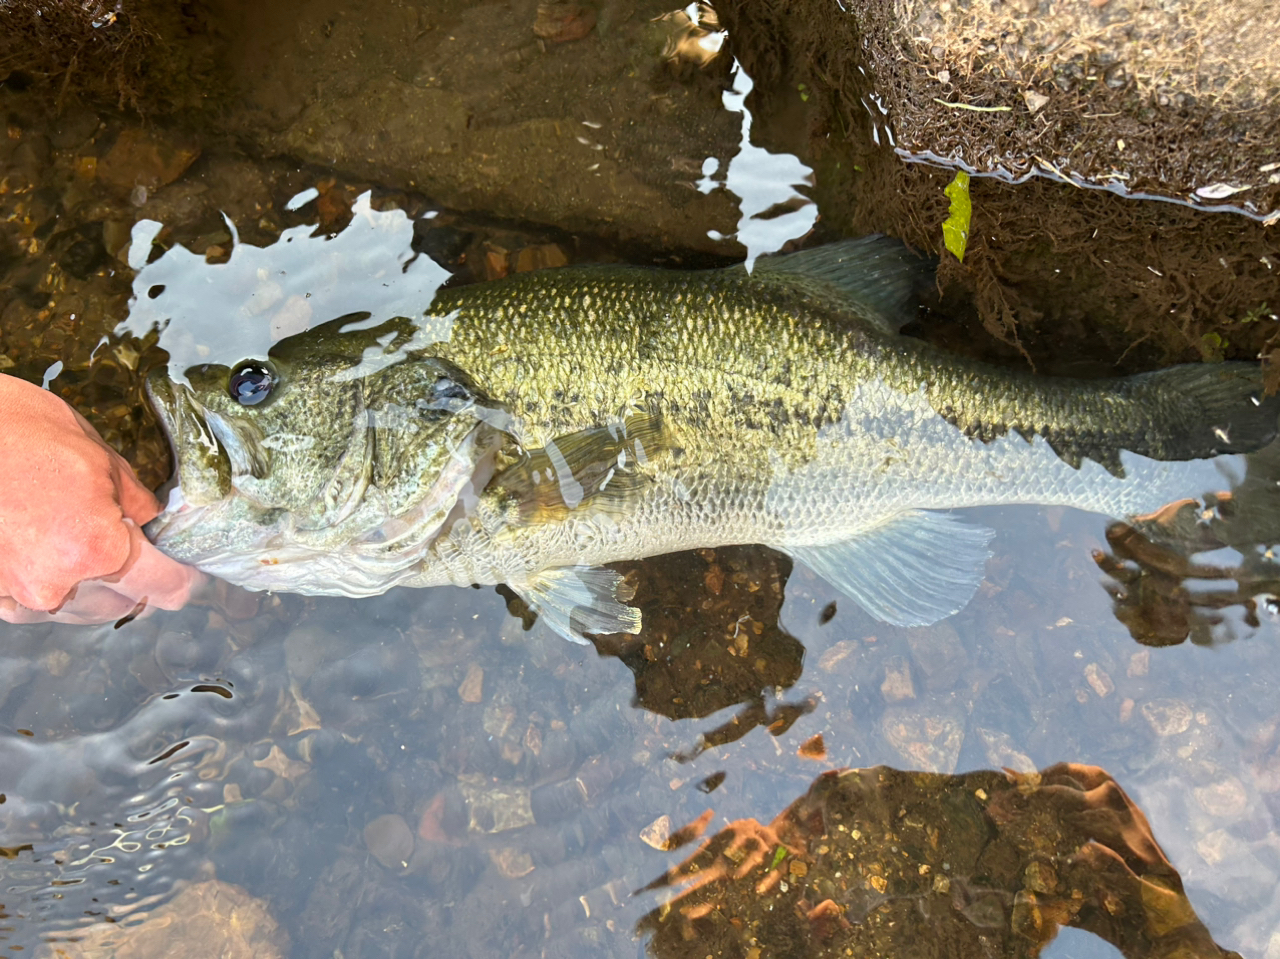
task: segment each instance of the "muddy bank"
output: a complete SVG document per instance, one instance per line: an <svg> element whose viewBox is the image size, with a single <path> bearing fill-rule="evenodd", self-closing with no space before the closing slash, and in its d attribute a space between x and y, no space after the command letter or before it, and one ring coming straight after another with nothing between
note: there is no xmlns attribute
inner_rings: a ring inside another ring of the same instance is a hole
<svg viewBox="0 0 1280 959"><path fill-rule="evenodd" d="M52 94L55 110L86 98L155 117L201 106L216 89L217 53L220 47L217 24L207 7L199 3L174 4L163 0L130 0L114 3L97 0L14 0L0 5L0 80L22 89L34 85Z"/></svg>
<svg viewBox="0 0 1280 959"><path fill-rule="evenodd" d="M1096 0L1090 3L1065 3L1054 0L977 0L937 3L908 0L895 4L872 2L860 14L867 53L902 152L942 156L975 170L1017 177L1040 174L1128 193L1178 197L1207 206L1232 206L1260 218L1280 219L1280 11L1266 0Z"/></svg>
<svg viewBox="0 0 1280 959"><path fill-rule="evenodd" d="M1171 203L1136 200L1037 177L1017 185L992 177L974 177L971 186L973 215L964 262L943 254L940 272L942 289L960 303L971 298L976 310L965 323L934 335L954 347L1031 363L1042 371L1094 374L1141 369L1170 362L1275 356L1280 280L1280 233L1238 213L1208 213ZM887 66L874 47L892 26L879 4L866 8L867 33L860 32L858 19L821 0L788 0L765 9L749 3L725 2L719 8L741 61L763 91L747 104L757 112L756 132L772 149L789 142L817 171L816 195L826 226L839 233L886 232L938 253L950 200L942 193L953 172L921 163L903 163L888 137L901 149L919 119L901 104L921 101L894 73L912 65ZM952 122L971 121L972 143L1005 143L1007 138L985 126L1009 115L957 111L933 104ZM1174 141L1185 134L1189 150L1197 132L1182 124L1166 130Z"/></svg>
<svg viewBox="0 0 1280 959"><path fill-rule="evenodd" d="M241 99L223 125L265 155L288 155L398 188L422 191L447 206L594 233L658 248L730 253L707 235L708 228L730 233L737 213L724 193L704 195L694 188L708 154L727 160L737 146L738 118L720 107L722 69L678 76L663 54L680 30L664 0L599 4L407 4L386 0L354 7L345 3L262 5L223 0L214 6L230 37L225 60L228 84Z"/></svg>

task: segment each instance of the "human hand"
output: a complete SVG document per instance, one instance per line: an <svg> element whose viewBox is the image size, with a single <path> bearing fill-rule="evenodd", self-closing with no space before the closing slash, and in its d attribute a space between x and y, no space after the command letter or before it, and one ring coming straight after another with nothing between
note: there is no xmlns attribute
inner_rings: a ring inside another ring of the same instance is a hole
<svg viewBox="0 0 1280 959"><path fill-rule="evenodd" d="M163 555L147 541L140 528L159 512L159 502L139 482L127 462L98 436L90 424L54 394L17 378L0 374L0 619L15 623L47 622L100 623L156 608L179 609L205 580L204 575Z"/></svg>
<svg viewBox="0 0 1280 959"><path fill-rule="evenodd" d="M1059 763L1033 774L1006 772L1015 789L995 794L986 812L1004 831L1018 835L1019 844L1050 869L1039 873L1039 888L1023 889L1026 913L1051 939L1057 925L1069 925L1092 932L1116 947L1129 959L1174 959L1179 956L1200 959L1239 959L1238 954L1218 947L1187 898L1180 876L1161 848L1145 815L1114 779L1100 767L1076 763ZM1047 858L1043 850L1055 847L1056 854Z"/></svg>

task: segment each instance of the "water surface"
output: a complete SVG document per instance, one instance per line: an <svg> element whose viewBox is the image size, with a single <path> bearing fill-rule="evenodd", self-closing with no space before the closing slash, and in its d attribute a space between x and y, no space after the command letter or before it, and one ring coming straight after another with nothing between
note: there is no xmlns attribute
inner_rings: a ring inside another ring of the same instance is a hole
<svg viewBox="0 0 1280 959"><path fill-rule="evenodd" d="M1247 955L1280 956L1280 865L1274 820L1280 789L1280 667L1269 542L1280 537L1268 495L1280 475L1271 452L1231 466L1238 495L1222 514L1201 517L1219 540L1168 545L1089 513L1023 506L969 511L997 532L982 588L965 610L933 627L906 630L878 623L786 557L755 546L707 550L631 564L646 630L578 648L553 635L507 592L490 589L397 590L366 601L225 593L213 604L97 628L0 625L0 937L9 951L139 941L149 933L176 950L202 941L189 923L238 902L246 937L260 954L371 956L706 956L913 954L940 941L958 954L1027 954L1062 921L1093 930L1062 937L1048 955L1105 955L1112 940L1134 955L1184 939L1194 955L1209 954L1206 937ZM586 233L569 220L538 225L445 208L429 195L311 166L208 152L168 185L111 199L101 182L66 181L89 134L49 118L27 188L9 197L35 224L2 280L15 301L42 293L64 313L73 295L93 316L37 343L7 311L0 332L15 371L38 379L56 358L68 369L50 376L158 484L164 459L152 419L138 407L138 376L166 350L177 366L262 355L273 340L339 315L419 312L439 285L572 261L719 263L781 249L819 221L811 167L776 143L786 112L765 144L751 125L752 81L741 65L723 65L711 97L732 148L668 157L690 196L719 198L731 214L699 224L706 245L659 248ZM603 118L557 148L570 181L606 160L644 179L651 154L610 154ZM74 248L80 229L104 249L76 284L47 290L30 271ZM1061 762L1105 769L1131 801L1075 770L1070 788L1034 775ZM940 313L920 333L945 342L958 333ZM191 213L206 192L226 206L226 217ZM837 816L884 808L852 830ZM493 40L535 57L573 54Z"/></svg>

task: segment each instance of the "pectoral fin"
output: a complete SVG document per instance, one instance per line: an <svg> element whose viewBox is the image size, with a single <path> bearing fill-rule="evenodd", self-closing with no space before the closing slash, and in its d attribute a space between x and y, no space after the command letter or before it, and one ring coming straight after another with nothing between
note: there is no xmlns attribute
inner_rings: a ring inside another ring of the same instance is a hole
<svg viewBox="0 0 1280 959"><path fill-rule="evenodd" d="M587 644L584 634L639 633L641 628L641 612L621 601L619 591L624 588L621 575L604 567L573 566L545 570L524 584L511 584L512 589L539 614L543 621L562 637L579 644Z"/></svg>
<svg viewBox="0 0 1280 959"><path fill-rule="evenodd" d="M550 439L543 448L527 450L524 459L496 474L491 488L495 495L503 496L515 505L523 522L550 522L566 518L573 510L586 509L623 516L652 480L642 468L653 457L671 451L672 443L659 417L636 412L614 425L590 428Z"/></svg>
<svg viewBox="0 0 1280 959"><path fill-rule="evenodd" d="M981 581L989 554L987 545L994 531L968 524L944 514L906 510L854 538L828 545L789 548L789 553L862 606L872 617L899 626L928 626L958 611L969 602Z"/></svg>

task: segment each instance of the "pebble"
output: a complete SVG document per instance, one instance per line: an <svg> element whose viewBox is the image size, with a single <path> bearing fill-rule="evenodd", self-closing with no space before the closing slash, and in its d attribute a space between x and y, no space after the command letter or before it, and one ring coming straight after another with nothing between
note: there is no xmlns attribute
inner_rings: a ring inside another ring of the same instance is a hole
<svg viewBox="0 0 1280 959"><path fill-rule="evenodd" d="M527 787L511 784L490 785L483 775L465 775L459 777L458 785L467 801L470 816L469 827L474 832L495 833L520 828L535 823L530 800L530 792Z"/></svg>
<svg viewBox="0 0 1280 959"><path fill-rule="evenodd" d="M1229 776L1223 780L1207 786L1196 788L1193 792L1197 802L1205 811L1216 818L1227 819L1235 819L1245 812L1248 805L1248 794L1242 782L1234 776Z"/></svg>
<svg viewBox="0 0 1280 959"><path fill-rule="evenodd" d="M200 155L200 149L193 143L183 143L170 136L161 138L139 128L130 128L121 131L110 151L96 165L97 178L121 190L154 189L176 181Z"/></svg>
<svg viewBox="0 0 1280 959"><path fill-rule="evenodd" d="M1086 680L1099 698L1104 698L1114 691L1115 687L1110 675L1096 663L1089 663L1084 670Z"/></svg>
<svg viewBox="0 0 1280 959"><path fill-rule="evenodd" d="M954 627L948 622L944 621L931 626L907 631L907 640L914 662L923 675L925 686L933 693L952 688L968 665L969 658Z"/></svg>
<svg viewBox="0 0 1280 959"><path fill-rule="evenodd" d="M59 941L54 954L71 959L87 959L110 956L132 959L158 959L178 955L199 959L277 959L289 953L288 938L262 901L254 898L238 886L215 879L187 885L170 901L133 917L135 921L128 925L105 922L77 930L75 937Z"/></svg>
<svg viewBox="0 0 1280 959"><path fill-rule="evenodd" d="M823 735L817 734L802 743L796 752L800 758L817 761L825 761L828 755Z"/></svg>
<svg viewBox="0 0 1280 959"><path fill-rule="evenodd" d="M501 874L510 879L516 879L525 876L534 871L535 865L530 855L526 852L513 847L503 847L498 849L492 849L488 851L489 858Z"/></svg>
<svg viewBox="0 0 1280 959"><path fill-rule="evenodd" d="M1190 727L1193 717L1192 710L1184 702L1174 699L1156 699L1143 704L1140 711L1158 736L1165 737L1183 733Z"/></svg>
<svg viewBox="0 0 1280 959"><path fill-rule="evenodd" d="M993 768L1006 768L1022 773L1034 773L1038 768L1036 763L1025 753L1017 749L1014 738L1006 732L978 726L974 730L983 744L987 760Z"/></svg>
<svg viewBox="0 0 1280 959"><path fill-rule="evenodd" d="M459 697L466 703L478 703L482 701L483 695L483 687L484 671L482 667L473 663L468 668L467 674L458 688Z"/></svg>
<svg viewBox="0 0 1280 959"><path fill-rule="evenodd" d="M371 854L386 868L394 870L401 870L405 868L412 857L415 843L412 832L403 817L397 814L385 814L374 819L366 825L363 833L365 844Z"/></svg>
<svg viewBox="0 0 1280 959"><path fill-rule="evenodd" d="M886 661L885 672L885 678L880 688L886 702L893 703L915 698L916 694L909 665L903 657L895 656Z"/></svg>
<svg viewBox="0 0 1280 959"><path fill-rule="evenodd" d="M888 709L881 723L885 737L911 768L931 772L953 773L956 768L964 738L964 726L949 716L936 715L932 716L903 708Z"/></svg>
<svg viewBox="0 0 1280 959"><path fill-rule="evenodd" d="M563 43L579 40L587 36L595 26L597 17L595 10L581 4L569 2L543 3L538 5L533 31L539 38L554 43Z"/></svg>
<svg viewBox="0 0 1280 959"><path fill-rule="evenodd" d="M664 814L656 819L640 831L639 838L653 849L666 850L670 839L672 822L670 816Z"/></svg>
<svg viewBox="0 0 1280 959"><path fill-rule="evenodd" d="M858 644L849 640L841 640L825 651L818 660L818 668L828 674L835 672L843 661L858 650Z"/></svg>

